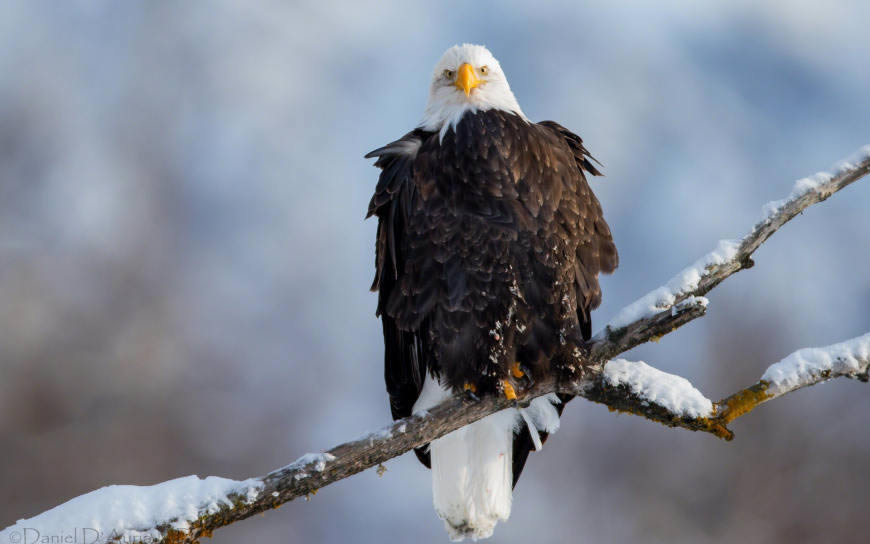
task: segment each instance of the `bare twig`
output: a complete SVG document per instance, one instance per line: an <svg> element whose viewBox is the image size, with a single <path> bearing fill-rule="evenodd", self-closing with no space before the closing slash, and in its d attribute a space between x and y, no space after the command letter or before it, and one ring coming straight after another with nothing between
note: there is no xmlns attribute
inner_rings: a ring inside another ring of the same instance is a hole
<svg viewBox="0 0 870 544"><path fill-rule="evenodd" d="M677 413L670 406L650 400L642 392L609 380L604 370L606 363L616 356L640 344L656 339L705 314L707 301L703 296L729 276L753 265L751 254L785 223L814 203L820 202L870 172L870 146L866 146L858 157L841 163L832 174L824 173L798 181L788 198L765 206L765 217L740 241L722 241L716 249L676 276L671 281L625 308L585 346L566 345L560 356L569 372L564 376L541 380L521 396L521 403L551 392L569 393L602 403L616 410L630 412L667 425L712 433L727 440L734 436L725 425L760 404L794 389L767 378L713 406L713 410L705 415ZM453 398L424 413L400 420L376 432L338 446L322 454L305 456L296 462L253 481L242 482L227 494L223 505L202 505L193 519L168 519L154 527L126 528L109 535L108 540L123 541L127 533L149 534L154 542L193 542L216 529L280 505L295 498L313 494L320 488L383 462L497 411L511 407L512 403L501 397L487 397L478 402L469 403L460 398ZM835 370L818 374L797 388L841 375L867 380L867 357L858 371ZM0 533L4 534L29 521L24 520Z"/></svg>

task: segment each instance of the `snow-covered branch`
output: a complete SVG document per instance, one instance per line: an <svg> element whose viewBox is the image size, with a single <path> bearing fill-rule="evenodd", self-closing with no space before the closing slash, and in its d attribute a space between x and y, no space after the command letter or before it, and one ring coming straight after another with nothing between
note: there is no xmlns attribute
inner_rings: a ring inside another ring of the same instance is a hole
<svg viewBox="0 0 870 544"><path fill-rule="evenodd" d="M603 403L616 410L634 413L670 426L678 426L692 430L709 432L727 440L733 439L733 433L726 427L729 423L753 410L757 406L792 391L820 383L834 378L843 377L867 382L870 377L870 333L827 347L801 349L769 367L758 382L715 403L711 402L684 378L657 370L643 362L632 362L619 359L607 363L601 376L584 395L588 399Z"/></svg>
<svg viewBox="0 0 870 544"><path fill-rule="evenodd" d="M690 298L703 296L725 279L737 271L752 267L754 263L751 258L756 249L784 224L813 204L824 201L836 192L856 181L870 172L870 145L866 145L848 158L841 161L834 167L833 172L819 172L812 176L796 181L788 197L765 204L762 211L762 218L743 238L735 240L721 240L716 248L676 275L664 285L652 291L623 309L608 323L603 332L622 329L629 329L637 324L640 319L669 309Z"/></svg>
<svg viewBox="0 0 870 544"><path fill-rule="evenodd" d="M866 382L870 379L870 333L844 342L820 348L806 348L797 351L769 367L759 381L717 403L717 413L716 417L727 423L749 412L762 403L772 400L792 391L821 383L834 378L843 377Z"/></svg>
<svg viewBox="0 0 870 544"><path fill-rule="evenodd" d="M657 339L705 313L708 302L704 295L733 273L752 266L751 254L781 226L814 203L820 202L870 172L870 145L840 164L830 173L821 173L798 181L787 198L765 205L762 218L743 239L720 242L715 249L660 287L623 309L586 345L567 345L557 355L567 370L565 375L542 380L520 395L520 404L552 392L570 393L668 425L709 432L729 440L733 435L725 425L762 403L793 390L842 375L867 381L870 356L870 335L827 348L800 350L770 368L758 383L717 403L710 402L686 380L657 370L645 364L613 359L636 345ZM397 421L380 430L318 454L310 454L262 477L241 481L190 476L149 487L110 486L79 497L28 520L22 520L0 532L0 541L33 541L40 536L77 535L83 542L132 541L177 543L194 541L218 528L316 492L320 488L385 461L513 404L502 397L487 397L473 403L457 396L426 412Z"/></svg>

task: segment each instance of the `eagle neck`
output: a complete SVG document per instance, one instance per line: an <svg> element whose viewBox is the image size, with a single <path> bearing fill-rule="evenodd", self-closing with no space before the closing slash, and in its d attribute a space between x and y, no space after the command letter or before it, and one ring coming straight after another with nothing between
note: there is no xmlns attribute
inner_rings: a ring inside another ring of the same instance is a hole
<svg viewBox="0 0 870 544"><path fill-rule="evenodd" d="M455 129L459 122L468 114L475 114L490 111L498 111L505 113L517 115L524 120L528 121L512 93L508 90L506 94L495 101L470 100L450 98L449 100L437 100L431 97L424 112L423 118L418 127L431 132L439 132L439 144L449 129Z"/></svg>
<svg viewBox="0 0 870 544"><path fill-rule="evenodd" d="M476 118L493 116L491 117L506 119L512 118L517 119L526 124L531 123L521 111L511 111L493 108L483 110L469 109L462 111L460 115L445 122L442 126L431 129L427 129L421 125L424 130L428 130L439 133L439 145L443 145L445 137L452 131L455 139L457 137L460 125L467 123L474 123Z"/></svg>

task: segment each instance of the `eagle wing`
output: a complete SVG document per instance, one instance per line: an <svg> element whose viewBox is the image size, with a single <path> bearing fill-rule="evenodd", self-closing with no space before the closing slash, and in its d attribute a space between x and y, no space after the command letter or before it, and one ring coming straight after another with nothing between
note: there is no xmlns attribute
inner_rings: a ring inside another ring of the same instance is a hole
<svg viewBox="0 0 870 544"><path fill-rule="evenodd" d="M617 250L609 227L604 218L601 206L588 184L586 177L587 173L596 176L602 175L593 163L598 163L584 146L580 137L561 125L553 121L543 121L537 124L552 132L566 144L573 155L577 170L572 176L568 176L568 182L574 187L567 187L567 198L563 200L559 210L578 242L575 262L575 275L578 317L584 341L591 337L591 321L590 312L598 307L601 301L601 293L597 277L599 273L611 273L617 268L619 260Z"/></svg>
<svg viewBox="0 0 870 544"><path fill-rule="evenodd" d="M427 370L427 356L432 352L429 348L428 320L424 320L415 331L402 326L385 309L391 294L397 285L399 268L404 262L404 238L409 215L416 191L413 179L414 163L422 143L436 134L418 129L389 144L366 154L366 158L378 158L374 165L382 170L373 196L369 205L367 218L374 215L379 218L376 241L376 271L371 290L379 292L377 315L381 317L385 344L385 381L390 400L392 418L399 419L411 415L414 403L419 396ZM429 452L422 448L417 448L415 452L423 465L430 466Z"/></svg>
<svg viewBox="0 0 870 544"><path fill-rule="evenodd" d="M552 163L554 154L564 150L559 147L567 146L577 168L571 169L563 178L564 188L556 213L558 220L564 227L563 236L577 241L573 262L574 290L576 301L577 319L583 339L588 340L591 336L591 312L601 304L601 294L598 278L598 273L611 273L618 267L618 254L609 227L604 219L600 204L587 182L586 175L602 176L594 163L600 164L585 148L580 137L554 121L543 121L537 124L544 129L552 139L553 145L549 147L546 160ZM534 446L531 435L523 428L516 434L513 455L513 473L515 485ZM566 403L574 397L559 393L561 404L555 406L560 417ZM538 434L542 443L548 439L547 433L542 432Z"/></svg>

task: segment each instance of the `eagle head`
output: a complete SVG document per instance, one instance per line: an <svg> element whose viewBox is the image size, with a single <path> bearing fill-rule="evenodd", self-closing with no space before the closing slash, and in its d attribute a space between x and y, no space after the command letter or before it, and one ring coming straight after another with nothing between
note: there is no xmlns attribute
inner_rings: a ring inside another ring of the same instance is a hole
<svg viewBox="0 0 870 544"><path fill-rule="evenodd" d="M440 131L442 137L450 127L455 127L465 113L495 109L511 112L525 119L517 101L512 92L502 69L498 61L487 48L481 45L463 44L451 47L442 56L436 65L432 76L428 101L420 126L426 130Z"/></svg>

